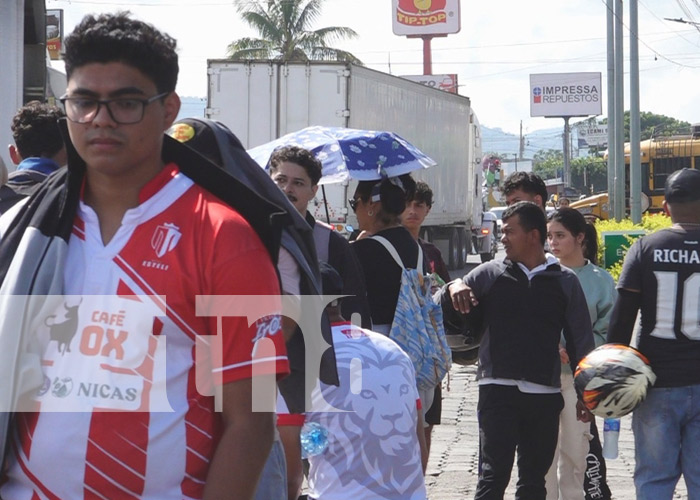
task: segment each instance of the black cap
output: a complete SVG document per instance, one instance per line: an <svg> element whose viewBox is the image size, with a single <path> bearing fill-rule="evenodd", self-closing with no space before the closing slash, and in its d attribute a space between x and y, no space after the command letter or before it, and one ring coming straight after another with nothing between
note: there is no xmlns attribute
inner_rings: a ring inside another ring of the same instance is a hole
<svg viewBox="0 0 700 500"><path fill-rule="evenodd" d="M324 295L343 295L343 280L337 271L329 264L323 261L319 261L319 266L322 279L322 289Z"/></svg>
<svg viewBox="0 0 700 500"><path fill-rule="evenodd" d="M694 169L684 168L669 175L666 181L664 193L666 202L671 203L685 203L689 202L700 201L700 170Z"/></svg>

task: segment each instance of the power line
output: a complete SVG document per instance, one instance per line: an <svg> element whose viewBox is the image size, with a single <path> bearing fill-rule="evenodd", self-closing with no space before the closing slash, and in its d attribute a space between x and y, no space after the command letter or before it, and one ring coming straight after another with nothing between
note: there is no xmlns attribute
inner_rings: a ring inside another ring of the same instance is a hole
<svg viewBox="0 0 700 500"><path fill-rule="evenodd" d="M651 51L657 56L677 66L692 69L700 69L700 66L691 66L684 64L676 62L678 61L673 60L657 51L650 46L643 40L642 40L637 33L637 40L641 43ZM624 27L630 34L632 36L629 28L624 22L624 20L619 19L619 16L612 11L608 6L605 0L600 0L608 11L611 11L612 15L621 22Z"/></svg>
<svg viewBox="0 0 700 500"><path fill-rule="evenodd" d="M649 7L645 5L645 3L640 0L638 0L639 4L661 23L666 25L663 19L656 15ZM674 32L676 35L693 46L698 47L699 45L693 41L689 40L681 34L683 32ZM697 4L697 0L693 0L696 4Z"/></svg>
<svg viewBox="0 0 700 500"><path fill-rule="evenodd" d="M135 7L200 7L204 6L217 7L233 7L233 0L224 0L220 2L207 1L203 2L194 2L191 0L183 0L183 2L175 2L172 0L165 2L158 0L154 3L148 3L141 1L130 2L126 1L116 2L109 0L103 2L98 0L47 0L47 3L62 3L82 5L90 5L110 7L121 7L121 8L134 6Z"/></svg>
<svg viewBox="0 0 700 500"><path fill-rule="evenodd" d="M595 37L593 38L587 38L564 40L557 40L538 42L529 42L523 43L517 42L505 44L481 45L461 46L439 47L434 47L431 49L433 53L444 51L475 50L518 47L536 46L559 45L566 43L573 43L599 41L604 40L604 37ZM422 48L407 48L409 49L375 50L359 51L358 54L384 54L388 52L395 53L422 53ZM647 36L665 35L666 37L655 41L661 41L675 38L676 35L669 37L667 30L662 32L649 33Z"/></svg>
<svg viewBox="0 0 700 500"><path fill-rule="evenodd" d="M678 4L686 15L690 18L690 21L686 21L681 18L677 19L670 19L666 18L667 20L689 24L693 26L700 32L700 23L694 22L693 16L691 12L682 0L676 0Z"/></svg>
<svg viewBox="0 0 700 500"><path fill-rule="evenodd" d="M693 20L693 16L690 10L685 4L683 0L676 0L676 3L680 6L681 10L685 13L685 15L691 19L691 21Z"/></svg>

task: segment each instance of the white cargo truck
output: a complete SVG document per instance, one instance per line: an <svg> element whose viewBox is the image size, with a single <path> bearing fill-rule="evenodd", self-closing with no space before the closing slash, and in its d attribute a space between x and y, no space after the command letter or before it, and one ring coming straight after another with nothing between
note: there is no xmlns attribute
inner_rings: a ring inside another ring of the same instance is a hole
<svg viewBox="0 0 700 500"><path fill-rule="evenodd" d="M428 182L434 193L434 205L424 224L423 237L439 246L450 268L462 268L469 253L480 254L483 261L490 260L496 253L496 221L492 214L483 212L480 126L467 97L438 90L404 79L351 64L328 62L319 63L235 62L228 60L208 60L208 117L226 124L239 138L247 149L266 143L286 134L313 125L392 131L409 141L437 162L437 166L412 173L414 177ZM330 221L339 232L350 232L357 227L357 221L348 204L355 188L354 180L345 183L325 185L310 208L317 219Z"/></svg>

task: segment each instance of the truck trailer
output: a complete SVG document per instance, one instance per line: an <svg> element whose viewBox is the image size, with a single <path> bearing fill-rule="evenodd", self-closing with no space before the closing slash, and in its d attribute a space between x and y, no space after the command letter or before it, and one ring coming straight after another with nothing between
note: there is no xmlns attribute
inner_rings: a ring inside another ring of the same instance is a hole
<svg viewBox="0 0 700 500"><path fill-rule="evenodd" d="M207 117L224 123L237 135L247 149L272 141L286 134L314 125L395 132L435 160L438 166L413 172L414 179L428 182L434 193L434 204L423 226L422 237L438 245L451 269L464 267L468 253L480 254L482 261L493 259L497 248L495 216L483 210L480 127L469 98L429 87L398 77L356 65L337 62L285 63L274 61L239 62L228 60L208 60ZM357 228L357 221L347 201L355 191L356 181L350 180L344 183L323 185L309 209L316 218L331 223L337 231L348 234Z"/></svg>

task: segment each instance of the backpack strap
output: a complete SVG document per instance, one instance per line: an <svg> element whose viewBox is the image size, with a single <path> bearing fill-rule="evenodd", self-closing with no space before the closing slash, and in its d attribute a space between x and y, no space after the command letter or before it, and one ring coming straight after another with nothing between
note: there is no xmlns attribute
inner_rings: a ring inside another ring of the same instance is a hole
<svg viewBox="0 0 700 500"><path fill-rule="evenodd" d="M318 259L320 261L328 262L329 258L330 235L333 230L331 226L316 219L313 229L313 236Z"/></svg>
<svg viewBox="0 0 700 500"><path fill-rule="evenodd" d="M381 244L390 254L401 269L406 269L395 247L389 240L382 236L377 236L375 235L370 237L375 240ZM416 268L419 275L423 276L423 256L422 249L418 243L416 243L418 247L418 260Z"/></svg>

